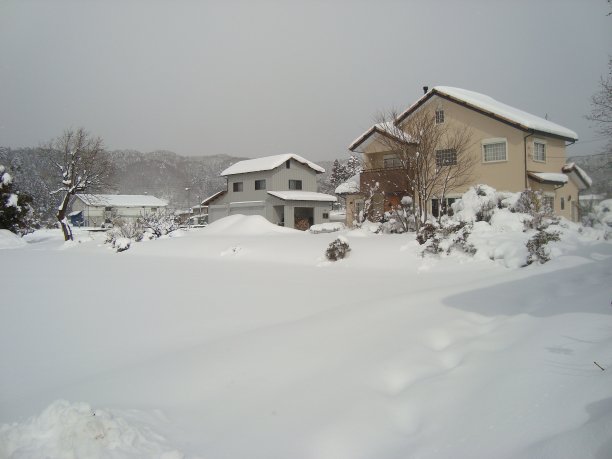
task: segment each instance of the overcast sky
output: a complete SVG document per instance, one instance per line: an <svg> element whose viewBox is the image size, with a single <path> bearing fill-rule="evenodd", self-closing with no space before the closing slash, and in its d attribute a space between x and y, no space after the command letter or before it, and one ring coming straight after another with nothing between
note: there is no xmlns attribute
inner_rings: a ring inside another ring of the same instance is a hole
<svg viewBox="0 0 612 459"><path fill-rule="evenodd" d="M604 144L584 116L590 112L589 97L597 90L600 77L607 72L608 55L612 53L612 18L607 0L317 1L179 1L0 0L0 146L36 146L59 135L66 127L84 127L103 138L108 149L168 150L187 155L227 154L250 157L292 152L317 160L348 157L347 145L371 125L378 112L405 108L422 95L422 86L449 85L477 91L529 112L548 118L577 132L582 140L568 149L568 155L598 153Z"/></svg>

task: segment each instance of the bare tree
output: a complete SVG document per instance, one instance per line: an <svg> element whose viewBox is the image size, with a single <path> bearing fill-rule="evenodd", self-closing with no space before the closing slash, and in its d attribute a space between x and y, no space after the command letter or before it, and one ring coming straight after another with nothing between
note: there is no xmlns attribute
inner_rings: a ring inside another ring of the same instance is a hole
<svg viewBox="0 0 612 459"><path fill-rule="evenodd" d="M61 197L57 210L56 217L60 224L66 241L72 240L72 232L67 220L66 215L71 199L75 194L98 190L109 185L112 167L106 156L101 138L91 136L83 127L76 130L68 129L59 137L42 148L60 174L61 182L60 187L50 193Z"/></svg>
<svg viewBox="0 0 612 459"><path fill-rule="evenodd" d="M416 231L428 220L428 202L432 199L439 199L442 204L449 192L460 189L471 182L473 168L478 158L470 152L471 134L469 127L450 123L437 123L434 114L422 109L401 122L397 124L398 114L392 111L388 116L383 115L377 120L384 133L378 137L384 149L395 154L403 173L403 179L413 200Z"/></svg>
<svg viewBox="0 0 612 459"><path fill-rule="evenodd" d="M603 76L600 81L600 89L591 97L591 103L592 109L591 114L585 118L596 123L598 133L606 137L608 141L607 150L612 152L612 58L608 62L609 70L608 75L604 80Z"/></svg>

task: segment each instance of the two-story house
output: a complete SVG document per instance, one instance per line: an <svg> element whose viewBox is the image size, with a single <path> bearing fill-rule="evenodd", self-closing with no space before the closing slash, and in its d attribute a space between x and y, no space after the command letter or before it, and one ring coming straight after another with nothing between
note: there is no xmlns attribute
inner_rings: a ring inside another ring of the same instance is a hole
<svg viewBox="0 0 612 459"><path fill-rule="evenodd" d="M501 191L515 192L530 189L542 192L546 201L556 214L575 221L578 217L578 192L590 186L590 180L582 170L573 164L566 164L566 146L578 141L578 135L573 131L550 121L515 108L482 94L458 88L439 86L429 90L424 86L424 95L395 119L391 127L405 130L411 118L425 114L438 124L457 129L467 128L470 133L470 145L467 152L471 156L473 164L469 183L459 189L453 189L446 193L445 203L433 198L428 204L428 212L435 216L449 208L449 204L464 193L470 186L481 183L489 185ZM365 189L366 184L376 182L380 184L379 195L373 201L381 213L389 210L398 204L404 194L413 197L406 180L411 171L405 171L395 151L389 151L388 144L381 136L388 136L391 128L383 122L373 126L354 141L349 147L349 151L362 153L364 169L360 176L361 192ZM347 197L347 220L352 218L362 204L364 196L354 193ZM451 155L452 151L439 150L435 155ZM444 160L452 167L453 158L450 156Z"/></svg>
<svg viewBox="0 0 612 459"><path fill-rule="evenodd" d="M242 161L234 164L223 171L220 175L227 178L227 188L204 200L201 205L208 205L209 222L213 222L226 216L235 214L252 215L261 215L274 224L305 230L314 224L328 222L332 203L338 199L334 196L317 192L316 175L325 172L323 168L295 154L283 154Z"/></svg>
<svg viewBox="0 0 612 459"><path fill-rule="evenodd" d="M71 206L72 211L69 216L73 224L80 224L87 226L95 227L111 223L116 218L120 218L124 220L135 220L142 216L158 212L165 209L168 205L167 202L151 195L118 195L96 194L76 194Z"/></svg>

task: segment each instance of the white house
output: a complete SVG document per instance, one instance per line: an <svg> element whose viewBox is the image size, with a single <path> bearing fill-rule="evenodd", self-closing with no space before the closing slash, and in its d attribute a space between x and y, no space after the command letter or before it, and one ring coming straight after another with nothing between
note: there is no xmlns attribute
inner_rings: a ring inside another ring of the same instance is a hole
<svg viewBox="0 0 612 459"><path fill-rule="evenodd" d="M334 196L317 192L316 175L325 172L323 168L295 154L282 154L237 162L221 173L227 180L227 188L204 200L201 205L208 205L209 221L213 222L228 215L239 214L263 216L273 223L291 228L308 229L311 225L328 222L332 203L338 199Z"/></svg>
<svg viewBox="0 0 612 459"><path fill-rule="evenodd" d="M116 195L94 194L77 194L72 204L72 210L70 217L73 223L78 222L86 226L96 227L106 223L111 223L114 218L121 218L127 220L134 220L141 216L157 212L167 207L168 203L165 201L150 195Z"/></svg>

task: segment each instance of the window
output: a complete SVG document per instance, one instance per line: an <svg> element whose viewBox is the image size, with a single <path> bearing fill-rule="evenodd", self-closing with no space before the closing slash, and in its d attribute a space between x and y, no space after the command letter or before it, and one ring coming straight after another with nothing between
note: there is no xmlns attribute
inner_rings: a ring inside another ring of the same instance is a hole
<svg viewBox="0 0 612 459"><path fill-rule="evenodd" d="M444 114L444 110L440 109L439 109L435 111L435 122L436 124L440 124L444 123L445 119Z"/></svg>
<svg viewBox="0 0 612 459"><path fill-rule="evenodd" d="M325 212L322 214L322 218L325 219L329 219L329 213Z"/></svg>
<svg viewBox="0 0 612 459"><path fill-rule="evenodd" d="M434 199L433 198L431 202L432 214L435 217L439 217L440 215L444 215L453 216L453 210L451 205L456 201L456 198L445 198L444 200Z"/></svg>
<svg viewBox="0 0 612 459"><path fill-rule="evenodd" d="M233 185L233 191L236 192L242 192L243 190L243 182L234 182Z"/></svg>
<svg viewBox="0 0 612 459"><path fill-rule="evenodd" d="M112 207L105 207L105 211L108 212L112 211L113 210Z"/></svg>
<svg viewBox="0 0 612 459"><path fill-rule="evenodd" d="M255 190L265 190L266 188L266 180L264 179L262 180L255 180Z"/></svg>
<svg viewBox="0 0 612 459"><path fill-rule="evenodd" d="M506 141L505 139L492 139L483 143L483 162L490 162L505 161L507 160Z"/></svg>
<svg viewBox="0 0 612 459"><path fill-rule="evenodd" d="M289 189L292 190L302 190L302 181L300 180L289 180Z"/></svg>
<svg viewBox="0 0 612 459"><path fill-rule="evenodd" d="M445 149L441 150L436 150L436 166L448 166L457 164L457 153L455 149Z"/></svg>
<svg viewBox="0 0 612 459"><path fill-rule="evenodd" d="M560 200L560 209L563 210L564 210L565 206L565 201L563 197L561 197Z"/></svg>
<svg viewBox="0 0 612 459"><path fill-rule="evenodd" d="M383 160L384 168L396 168L401 167L401 162L399 158L395 154L391 154L389 155L385 155Z"/></svg>
<svg viewBox="0 0 612 459"><path fill-rule="evenodd" d="M553 212L554 210L554 197L552 196L544 196L542 200L544 206L548 211Z"/></svg>
<svg viewBox="0 0 612 459"><path fill-rule="evenodd" d="M546 144L542 141L536 141L538 140L534 141L533 152L533 159L534 161L545 162L546 160Z"/></svg>
<svg viewBox="0 0 612 459"><path fill-rule="evenodd" d="M286 164L286 168L289 169L290 167L290 160L287 160L285 164Z"/></svg>
<svg viewBox="0 0 612 459"><path fill-rule="evenodd" d="M151 212L156 212L157 210L157 208L153 207L149 210L151 210Z"/></svg>

